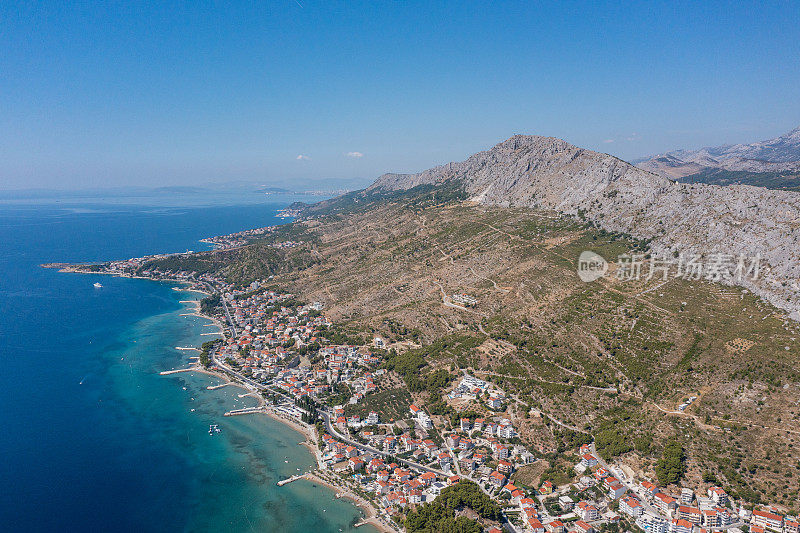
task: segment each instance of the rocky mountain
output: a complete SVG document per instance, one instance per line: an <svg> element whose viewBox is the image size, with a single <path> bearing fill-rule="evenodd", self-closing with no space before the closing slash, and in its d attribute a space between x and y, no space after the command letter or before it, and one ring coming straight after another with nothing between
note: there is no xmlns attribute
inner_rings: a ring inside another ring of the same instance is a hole
<svg viewBox="0 0 800 533"><path fill-rule="evenodd" d="M716 147L707 147L696 150L677 150L635 161L636 166L669 178L679 179L713 169L720 169L735 172L764 173L769 172L800 172L800 126L790 132L772 139L748 144L725 145Z"/></svg>
<svg viewBox="0 0 800 533"><path fill-rule="evenodd" d="M579 148L557 138L516 135L486 151L475 154L464 161L445 164L416 174L384 174L364 194L403 190L422 185L459 184L473 202L489 205L553 209L587 219L607 230L627 233L650 242L655 252L671 256L679 253L708 255L715 253L761 257L761 271L758 280L745 279L740 283L800 320L800 260L800 194L741 185L721 186L679 183L632 165L613 156ZM788 143L800 135L797 129L788 138L779 156L778 143L762 143L761 153L771 150L779 157L787 157ZM729 153L746 153L743 147L729 147Z"/></svg>

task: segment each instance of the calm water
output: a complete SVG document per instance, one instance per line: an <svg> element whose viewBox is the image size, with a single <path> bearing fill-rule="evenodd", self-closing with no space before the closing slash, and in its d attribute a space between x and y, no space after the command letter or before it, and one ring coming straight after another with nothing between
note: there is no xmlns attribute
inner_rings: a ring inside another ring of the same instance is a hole
<svg viewBox="0 0 800 533"><path fill-rule="evenodd" d="M360 516L359 510L327 490L302 481L278 489L274 482L313 465L313 458L301 445L301 435L263 416L222 417L226 410L255 403L235 387L207 390L217 379L188 373L160 377L158 371L184 366L190 353L176 350L176 346L197 345L212 338L206 320L184 315L199 294L172 290L172 284L89 275L63 274L36 266L42 262L116 259L158 252L204 249L199 238L280 222L273 213L284 204L189 207L122 205L117 202L69 205L52 202L46 205L0 205L0 422L0 473L4 487L0 505L0 529L10 531L80 530L97 531L349 531ZM212 438L207 431L210 423L218 423L223 431ZM95 280L105 287L93 289Z"/></svg>

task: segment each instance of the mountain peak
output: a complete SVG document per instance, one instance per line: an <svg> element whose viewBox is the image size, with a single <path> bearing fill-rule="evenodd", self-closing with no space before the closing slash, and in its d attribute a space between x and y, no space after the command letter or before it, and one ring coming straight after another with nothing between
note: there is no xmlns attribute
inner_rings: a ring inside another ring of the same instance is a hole
<svg viewBox="0 0 800 533"><path fill-rule="evenodd" d="M485 151L479 152L460 162L447 163L416 174L384 174L369 188L375 190L408 190L420 185L454 184L462 188L473 203L506 207L541 208L579 216L610 231L626 233L652 242L655 250L669 255L678 252L722 252L752 256L760 254L772 269L771 274L781 279L800 279L800 264L792 260L791 252L800 238L800 194L736 185L725 187L676 183L661 176L633 166L613 156L577 147L561 139L530 135L515 135ZM748 287L786 310L800 304L800 293L782 285L746 283ZM724 160L733 160L742 149L738 144L719 156L712 150L696 151L697 162L685 163L686 153L661 155L663 165L691 164L699 168ZM792 146L792 141L759 143L765 148L774 149L778 146Z"/></svg>
<svg viewBox="0 0 800 533"><path fill-rule="evenodd" d="M432 185L457 180L474 201L507 205L539 205L552 209L565 203L580 203L612 185L623 183L630 187L659 188L667 185L668 181L639 169L613 156L581 148L555 137L516 134L486 150L475 154L463 161L449 163L415 174L384 174L369 189L402 190L425 184Z"/></svg>

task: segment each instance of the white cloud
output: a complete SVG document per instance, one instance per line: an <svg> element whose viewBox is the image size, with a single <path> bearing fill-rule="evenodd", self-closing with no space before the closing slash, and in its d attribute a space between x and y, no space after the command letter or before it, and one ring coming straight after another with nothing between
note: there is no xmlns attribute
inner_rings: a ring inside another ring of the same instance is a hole
<svg viewBox="0 0 800 533"><path fill-rule="evenodd" d="M607 144L609 143L613 143L615 142L614 139L607 139L602 142Z"/></svg>
<svg viewBox="0 0 800 533"><path fill-rule="evenodd" d="M364 154L360 152L355 151L351 151L346 154L347 157L355 158L359 158L363 157Z"/></svg>
<svg viewBox="0 0 800 533"><path fill-rule="evenodd" d="M310 157L306 155L301 154L296 157L296 160L310 160Z"/></svg>

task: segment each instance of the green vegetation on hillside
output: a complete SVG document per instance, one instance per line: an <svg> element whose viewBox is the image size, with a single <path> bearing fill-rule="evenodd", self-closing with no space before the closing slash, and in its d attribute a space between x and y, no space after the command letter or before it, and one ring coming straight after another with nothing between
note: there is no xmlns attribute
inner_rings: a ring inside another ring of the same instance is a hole
<svg viewBox="0 0 800 533"><path fill-rule="evenodd" d="M410 533L481 533L484 529L479 523L463 516L456 517L456 511L467 507L484 519L496 520L500 518L500 507L474 483L470 481L462 480L455 485L445 488L433 502L422 506L408 514L405 521L406 530Z"/></svg>
<svg viewBox="0 0 800 533"><path fill-rule="evenodd" d="M666 444L662 456L657 463L655 471L660 484L664 486L677 483L683 476L686 470L684 449L677 441L672 440Z"/></svg>
<svg viewBox="0 0 800 533"><path fill-rule="evenodd" d="M452 335L437 340L429 345L410 350L404 353L391 352L382 364L384 368L397 372L403 379L411 392L428 391L435 395L452 381L452 376L446 371L441 369L426 375L420 371L430 362L442 359L459 359L482 342L481 338L468 335Z"/></svg>
<svg viewBox="0 0 800 533"><path fill-rule="evenodd" d="M407 191L366 191L350 194L350 200L329 201L327 213L289 225L296 227L236 251L199 254L198 267L218 268L217 274L227 279L277 272L268 286L325 304L324 315L337 325L321 332L321 344L365 344L378 335L395 349L380 355L388 374L377 383L380 389L346 412L373 410L395 419L403 417L411 401L444 420L457 421L460 416L493 416L482 403L443 398L445 390L463 370L502 389L508 396L503 412L520 430L519 442L543 460L537 473L558 482L570 477L568 454L593 436L600 456L635 462L652 478L658 462L662 478L699 483L704 472L713 472L718 484L752 502L767 501L783 506L797 500L799 449L781 429L799 421L799 329L780 312L738 287L728 287L700 280L620 281L611 276L593 283L581 283L575 272L577 255L589 249L612 261L619 255L636 249L646 254L649 243L599 229L588 222L543 210L458 204L459 193L442 186L424 186ZM479 302L467 311L443 306L441 292L471 294ZM274 249L266 243L292 234L311 244L288 249ZM347 403L354 391L340 384L326 400L335 405ZM664 442L678 436L683 447L682 455L671 445L661 457ZM694 395L696 401L678 413L676 407ZM182 256L171 260L185 270Z"/></svg>
<svg viewBox="0 0 800 533"><path fill-rule="evenodd" d="M261 242L228 250L203 252L191 254L178 254L146 261L139 270L139 273L152 270L193 273L197 275L212 274L220 275L228 282L240 287L248 286L252 281L263 280L278 273L306 269L315 263L313 257L302 247L283 249L277 249Z"/></svg>

